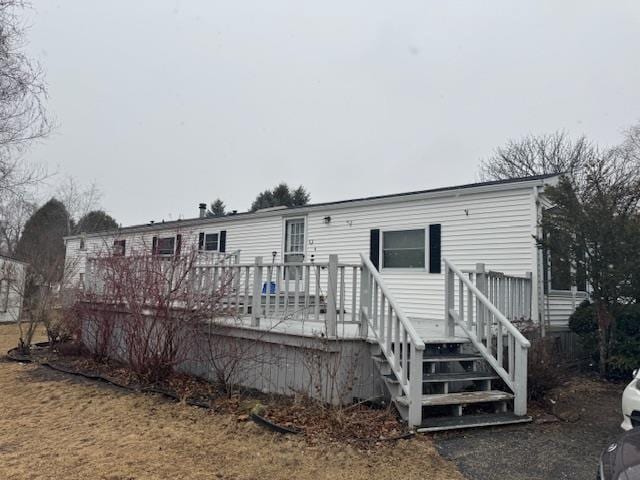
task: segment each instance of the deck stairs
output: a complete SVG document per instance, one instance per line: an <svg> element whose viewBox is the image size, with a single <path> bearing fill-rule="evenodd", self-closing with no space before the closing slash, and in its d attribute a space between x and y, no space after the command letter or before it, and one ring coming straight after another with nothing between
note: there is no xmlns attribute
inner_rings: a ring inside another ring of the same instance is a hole
<svg viewBox="0 0 640 480"><path fill-rule="evenodd" d="M421 403L422 407L422 421L416 430L427 432L528 422L532 419L525 415L516 415L513 411L513 394L501 381L500 376L488 365L483 356L468 342L457 341L444 343L427 343L421 365L422 381ZM374 347L372 357L385 383L391 398L402 418L408 420L410 399L404 393L386 358L381 353L379 348Z"/></svg>
<svg viewBox="0 0 640 480"><path fill-rule="evenodd" d="M363 256L363 263L370 274L365 280L363 289L365 293L362 309L370 327L369 336L375 338L371 351L374 362L401 417L419 432L428 432L529 422L531 418L526 415L526 355L528 343L500 310L490 299L491 295L483 295L483 278L468 280L473 276L462 272L445 259L447 271L445 279L447 293L445 319L445 333L437 338L425 338L420 335L387 290L375 268ZM506 303L493 300L506 310ZM458 285L458 275L465 278Z"/></svg>

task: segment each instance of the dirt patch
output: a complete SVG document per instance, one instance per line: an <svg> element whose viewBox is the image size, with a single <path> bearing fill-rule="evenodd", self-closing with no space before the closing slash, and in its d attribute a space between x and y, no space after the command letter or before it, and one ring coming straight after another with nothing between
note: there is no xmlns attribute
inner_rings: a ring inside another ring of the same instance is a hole
<svg viewBox="0 0 640 480"><path fill-rule="evenodd" d="M12 479L185 479L282 479L286 478L337 479L429 478L435 480L464 479L453 464L441 459L428 436L399 441L390 446L367 450L337 443L312 445L298 437L269 433L251 422L239 422L236 415L213 414L205 410L168 402L154 395L132 393L61 374L36 366L2 360L0 364L0 389L3 407L0 411L0 460L3 478ZM15 326L0 326L0 349L6 351L17 343Z"/></svg>
<svg viewBox="0 0 640 480"><path fill-rule="evenodd" d="M600 453L607 444L622 432L619 426L622 420L620 402L624 384L601 381L579 375L546 397L543 406L533 406L529 413L534 416L534 423L517 426L465 431L438 435L434 439L441 454L456 463L467 478L481 480L507 479L545 480L549 479L566 480L581 480L595 477Z"/></svg>

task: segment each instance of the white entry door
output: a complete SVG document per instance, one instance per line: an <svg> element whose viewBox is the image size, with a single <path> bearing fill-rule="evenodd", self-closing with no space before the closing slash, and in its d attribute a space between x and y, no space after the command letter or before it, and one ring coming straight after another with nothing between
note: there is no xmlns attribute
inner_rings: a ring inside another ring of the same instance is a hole
<svg viewBox="0 0 640 480"><path fill-rule="evenodd" d="M305 256L305 218L298 218L286 220L285 225L284 260L285 264L290 264L303 263ZM285 282L287 282L287 287L290 293L296 290L296 284L299 292L303 287L303 268L300 266L294 266L288 265L285 269Z"/></svg>

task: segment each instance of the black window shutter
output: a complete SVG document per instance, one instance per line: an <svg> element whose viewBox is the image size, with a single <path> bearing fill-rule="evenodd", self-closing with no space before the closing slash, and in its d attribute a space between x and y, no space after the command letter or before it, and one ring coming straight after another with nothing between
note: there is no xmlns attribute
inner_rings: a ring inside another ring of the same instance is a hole
<svg viewBox="0 0 640 480"><path fill-rule="evenodd" d="M379 270L380 252L380 229L371 229L370 232L370 259L373 265L375 266L376 270Z"/></svg>
<svg viewBox="0 0 640 480"><path fill-rule="evenodd" d="M158 237L156 236L155 235L152 239L152 254L157 254L158 250Z"/></svg>
<svg viewBox="0 0 640 480"><path fill-rule="evenodd" d="M219 252L223 252L222 253L226 252L226 230L221 230L219 236Z"/></svg>
<svg viewBox="0 0 640 480"><path fill-rule="evenodd" d="M204 232L200 232L199 234L198 247L199 250L203 250L204 248L205 237L205 233Z"/></svg>
<svg viewBox="0 0 640 480"><path fill-rule="evenodd" d="M175 254L178 255L180 254L181 250L182 236L181 234L177 234L176 237L176 241Z"/></svg>
<svg viewBox="0 0 640 480"><path fill-rule="evenodd" d="M431 224L429 227L429 273L441 273L441 224Z"/></svg>

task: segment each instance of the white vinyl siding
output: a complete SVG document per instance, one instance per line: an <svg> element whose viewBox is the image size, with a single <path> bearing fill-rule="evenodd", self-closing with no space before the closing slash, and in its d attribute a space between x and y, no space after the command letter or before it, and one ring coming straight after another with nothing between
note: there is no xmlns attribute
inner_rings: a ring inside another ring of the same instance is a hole
<svg viewBox="0 0 640 480"><path fill-rule="evenodd" d="M20 318L25 277L25 264L5 257L0 256L0 323L7 322L15 322Z"/></svg>
<svg viewBox="0 0 640 480"><path fill-rule="evenodd" d="M578 305L587 298L586 292L577 292L565 291L558 291L552 292L544 296L545 306L544 304L545 318L551 327L563 327L567 325L567 321L570 316Z"/></svg>
<svg viewBox="0 0 640 480"><path fill-rule="evenodd" d="M425 260L428 253L428 229L430 224L442 224L441 245L442 257L451 259L460 269L471 269L479 262L485 262L487 269L513 274L521 274L536 270L535 258L536 250L532 233L536 226L532 216L535 206L532 187L524 187L473 193L454 191L440 197L417 200L402 199L392 203L354 206L342 205L313 209L305 213L303 238L295 244L302 246L306 261L327 262L330 254L337 254L341 263L360 264L360 253L369 257L370 230L379 229L381 233L381 248L384 248L384 233L388 231L423 230L425 237ZM257 217L244 216L205 220L189 228L156 230L142 233L120 234L118 238L127 238L127 251L151 251L152 236L161 237L178 233L182 234L182 251L187 252L192 247L197 248L200 232L207 234L226 230L226 252L240 251L240 264L253 263L257 256L261 256L264 263L272 263L274 251L276 263L284 260L286 220L301 219L291 210L283 210L282 214ZM385 268L382 263L381 273L386 283L407 314L413 317L442 319L444 307L444 275L430 273L424 268ZM87 238L87 251L98 251L109 238L92 236ZM67 256L79 255L77 239L67 240ZM351 272L347 270L346 284L350 286Z"/></svg>

